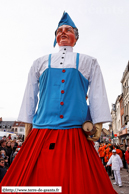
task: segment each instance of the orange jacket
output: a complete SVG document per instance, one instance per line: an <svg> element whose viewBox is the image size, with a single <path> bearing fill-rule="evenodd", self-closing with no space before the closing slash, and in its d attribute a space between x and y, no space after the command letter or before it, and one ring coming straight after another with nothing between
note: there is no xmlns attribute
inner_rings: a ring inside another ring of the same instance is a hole
<svg viewBox="0 0 129 194"><path fill-rule="evenodd" d="M120 157L122 159L123 154L121 150L120 149L116 149L116 152Z"/></svg>
<svg viewBox="0 0 129 194"><path fill-rule="evenodd" d="M104 157L105 153L104 152L104 147L100 147L98 151L99 152L99 156L102 157Z"/></svg>
<svg viewBox="0 0 129 194"><path fill-rule="evenodd" d="M109 147L105 150L105 154L104 161L107 162L108 162L109 158Z"/></svg>
<svg viewBox="0 0 129 194"><path fill-rule="evenodd" d="M109 151L109 160L112 155L112 151Z"/></svg>

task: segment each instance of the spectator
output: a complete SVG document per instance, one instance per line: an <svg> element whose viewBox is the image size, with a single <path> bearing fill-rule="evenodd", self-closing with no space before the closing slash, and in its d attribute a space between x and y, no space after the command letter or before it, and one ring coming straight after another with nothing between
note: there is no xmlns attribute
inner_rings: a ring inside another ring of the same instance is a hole
<svg viewBox="0 0 129 194"><path fill-rule="evenodd" d="M116 153L120 156L121 160L123 155L122 152L118 147L119 146L114 146L116 150Z"/></svg>
<svg viewBox="0 0 129 194"><path fill-rule="evenodd" d="M13 159L13 155L16 149L15 144L15 143L12 139L11 143L11 147L12 151L10 157L10 164L11 164L14 158Z"/></svg>
<svg viewBox="0 0 129 194"><path fill-rule="evenodd" d="M116 155L116 150L112 150L112 154L113 154L110 158L106 166L110 165L111 163L112 165L112 170L114 171L115 181L113 184L116 184L120 186L118 187L122 187L122 185L120 173L120 169L124 168L123 167L123 164L121 159L119 155L117 153Z"/></svg>
<svg viewBox="0 0 129 194"><path fill-rule="evenodd" d="M104 150L104 146L100 145L99 149L98 150L100 158L103 164L104 164L104 157L105 155Z"/></svg>
<svg viewBox="0 0 129 194"><path fill-rule="evenodd" d="M3 136L2 139L6 140L6 136Z"/></svg>
<svg viewBox="0 0 129 194"><path fill-rule="evenodd" d="M104 165L106 168L106 165L109 159L109 149L108 144L105 148L104 153L105 153L104 158ZM106 170L107 172L107 167Z"/></svg>
<svg viewBox="0 0 129 194"><path fill-rule="evenodd" d="M15 136L13 140L15 144L14 147L17 147L18 145L17 141L16 143L16 138Z"/></svg>
<svg viewBox="0 0 129 194"><path fill-rule="evenodd" d="M19 141L18 144L18 146L16 147L21 148L23 142Z"/></svg>
<svg viewBox="0 0 129 194"><path fill-rule="evenodd" d="M4 151L7 152L6 147L6 140L2 139L1 142L0 151L2 150L6 150Z"/></svg>
<svg viewBox="0 0 129 194"><path fill-rule="evenodd" d="M3 158L0 158L0 182L1 182L3 178L7 171L5 167L4 166L5 162Z"/></svg>
<svg viewBox="0 0 129 194"><path fill-rule="evenodd" d="M1 150L0 153L0 158L3 158L5 163L5 167L8 168L9 166L8 160L8 156L6 156L5 150Z"/></svg>
<svg viewBox="0 0 129 194"><path fill-rule="evenodd" d="M107 157L107 163L112 155L112 148L113 147L109 146L109 149ZM109 176L111 176L112 172L111 174L111 163L110 165L106 167L106 170Z"/></svg>
<svg viewBox="0 0 129 194"><path fill-rule="evenodd" d="M10 157L12 152L11 143L9 140L6 144L6 150L7 150L6 154L8 157L9 167L10 165Z"/></svg>
<svg viewBox="0 0 129 194"><path fill-rule="evenodd" d="M127 172L129 172L129 147L127 147L127 149L125 153L125 158L127 166Z"/></svg>
<svg viewBox="0 0 129 194"><path fill-rule="evenodd" d="M9 140L11 140L11 134L8 135Z"/></svg>
<svg viewBox="0 0 129 194"><path fill-rule="evenodd" d="M16 143L12 140L10 141L12 150L16 151L14 149L15 144Z"/></svg>
<svg viewBox="0 0 129 194"><path fill-rule="evenodd" d="M126 164L125 155L126 147L125 143L121 143L120 146L120 148L119 148L122 152L123 156L122 159L123 165L125 169L127 168Z"/></svg>
<svg viewBox="0 0 129 194"><path fill-rule="evenodd" d="M8 136L7 138L6 136L6 142L10 141L9 140Z"/></svg>
<svg viewBox="0 0 129 194"><path fill-rule="evenodd" d="M13 155L13 161L14 159L15 158L17 154L20 149L21 148L16 148L16 149Z"/></svg>

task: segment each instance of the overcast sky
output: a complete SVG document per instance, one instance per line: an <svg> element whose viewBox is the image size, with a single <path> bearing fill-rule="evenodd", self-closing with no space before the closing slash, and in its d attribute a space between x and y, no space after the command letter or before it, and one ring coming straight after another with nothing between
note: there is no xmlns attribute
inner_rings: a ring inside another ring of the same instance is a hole
<svg viewBox="0 0 129 194"><path fill-rule="evenodd" d="M68 12L75 24L78 28L80 37L73 51L86 54L97 58L101 68L105 82L110 108L112 103L115 103L117 97L121 92L121 78L129 59L129 0L80 0L75 2L75 0L56 1L50 0L47 1L43 0L0 0L0 116L5 120L16 120L18 116L27 80L29 70L34 60L46 54L57 52L59 47L53 48L54 34L56 28L64 10Z"/></svg>

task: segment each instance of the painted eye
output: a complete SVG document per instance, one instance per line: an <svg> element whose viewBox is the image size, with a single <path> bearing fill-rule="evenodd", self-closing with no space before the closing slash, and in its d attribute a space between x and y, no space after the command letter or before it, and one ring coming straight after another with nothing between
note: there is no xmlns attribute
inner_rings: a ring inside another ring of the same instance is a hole
<svg viewBox="0 0 129 194"><path fill-rule="evenodd" d="M58 30L56 34L61 33L61 30Z"/></svg>
<svg viewBox="0 0 129 194"><path fill-rule="evenodd" d="M73 30L72 29L68 29L67 31L73 33Z"/></svg>

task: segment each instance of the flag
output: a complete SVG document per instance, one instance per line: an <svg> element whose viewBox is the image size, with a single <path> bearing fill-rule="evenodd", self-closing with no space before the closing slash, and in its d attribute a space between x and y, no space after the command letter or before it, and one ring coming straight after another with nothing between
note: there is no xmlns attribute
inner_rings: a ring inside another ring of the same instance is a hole
<svg viewBox="0 0 129 194"><path fill-rule="evenodd" d="M114 137L114 134L112 129L112 135L111 139L115 138Z"/></svg>

